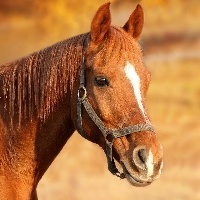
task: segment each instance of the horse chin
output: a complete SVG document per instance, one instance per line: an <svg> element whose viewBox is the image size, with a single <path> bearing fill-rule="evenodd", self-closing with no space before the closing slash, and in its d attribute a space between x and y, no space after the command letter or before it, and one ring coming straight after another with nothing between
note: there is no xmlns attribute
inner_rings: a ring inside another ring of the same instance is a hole
<svg viewBox="0 0 200 200"><path fill-rule="evenodd" d="M123 172L128 182L133 186L140 187L144 187L151 184L152 182L152 180L145 180L141 179L138 175L131 174L128 170L123 162L121 162L121 165L123 169Z"/></svg>

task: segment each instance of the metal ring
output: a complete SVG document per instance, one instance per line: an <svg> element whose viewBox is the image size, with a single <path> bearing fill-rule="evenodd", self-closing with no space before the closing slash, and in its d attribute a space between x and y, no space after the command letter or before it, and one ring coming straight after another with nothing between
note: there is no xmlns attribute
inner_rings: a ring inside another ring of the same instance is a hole
<svg viewBox="0 0 200 200"><path fill-rule="evenodd" d="M78 99L79 101L83 101L85 99L87 95L87 91L85 87L84 86L80 86L78 90Z"/></svg>
<svg viewBox="0 0 200 200"><path fill-rule="evenodd" d="M114 138L115 139L112 133L113 132L107 132L105 136L106 141L110 142L108 143L113 143Z"/></svg>

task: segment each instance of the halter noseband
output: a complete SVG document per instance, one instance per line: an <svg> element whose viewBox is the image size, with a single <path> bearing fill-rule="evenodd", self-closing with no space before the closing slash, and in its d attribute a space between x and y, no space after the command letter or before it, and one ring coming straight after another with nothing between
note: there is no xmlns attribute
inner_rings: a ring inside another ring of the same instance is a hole
<svg viewBox="0 0 200 200"><path fill-rule="evenodd" d="M114 175L115 175L121 178L121 179L125 178L125 177L124 173L120 173L117 168L115 164L114 159L112 155L112 147L114 139L134 133L144 131L150 131L154 132L154 129L152 125L147 123L145 124L138 124L126 127L119 129L110 129L106 127L102 121L98 116L93 108L89 102L87 98L87 91L85 85L85 60L84 55L86 50L87 44L87 39L85 39L83 44L82 57L82 65L80 71L80 83L78 91L77 113L77 129L81 136L87 139L87 136L83 128L82 121L82 105L92 120L102 133L105 139L106 145L106 154L108 166L109 171Z"/></svg>

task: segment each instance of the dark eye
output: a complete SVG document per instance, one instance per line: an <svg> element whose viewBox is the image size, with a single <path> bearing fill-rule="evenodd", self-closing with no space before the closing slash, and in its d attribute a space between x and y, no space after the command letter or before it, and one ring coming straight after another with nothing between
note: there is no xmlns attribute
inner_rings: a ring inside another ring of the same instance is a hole
<svg viewBox="0 0 200 200"><path fill-rule="evenodd" d="M106 77L102 76L97 76L95 79L95 84L100 87L102 87L109 86L109 82Z"/></svg>

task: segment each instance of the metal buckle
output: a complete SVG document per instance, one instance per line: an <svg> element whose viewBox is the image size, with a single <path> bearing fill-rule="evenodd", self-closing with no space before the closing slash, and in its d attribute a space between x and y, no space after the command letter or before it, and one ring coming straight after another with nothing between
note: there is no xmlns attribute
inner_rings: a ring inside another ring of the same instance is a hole
<svg viewBox="0 0 200 200"><path fill-rule="evenodd" d="M105 140L110 143L112 144L114 139L115 139L115 138L112 133L113 132L108 131L105 136Z"/></svg>
<svg viewBox="0 0 200 200"><path fill-rule="evenodd" d="M78 99L79 101L83 101L85 99L87 95L87 91L85 87L84 86L80 86L78 90Z"/></svg>

